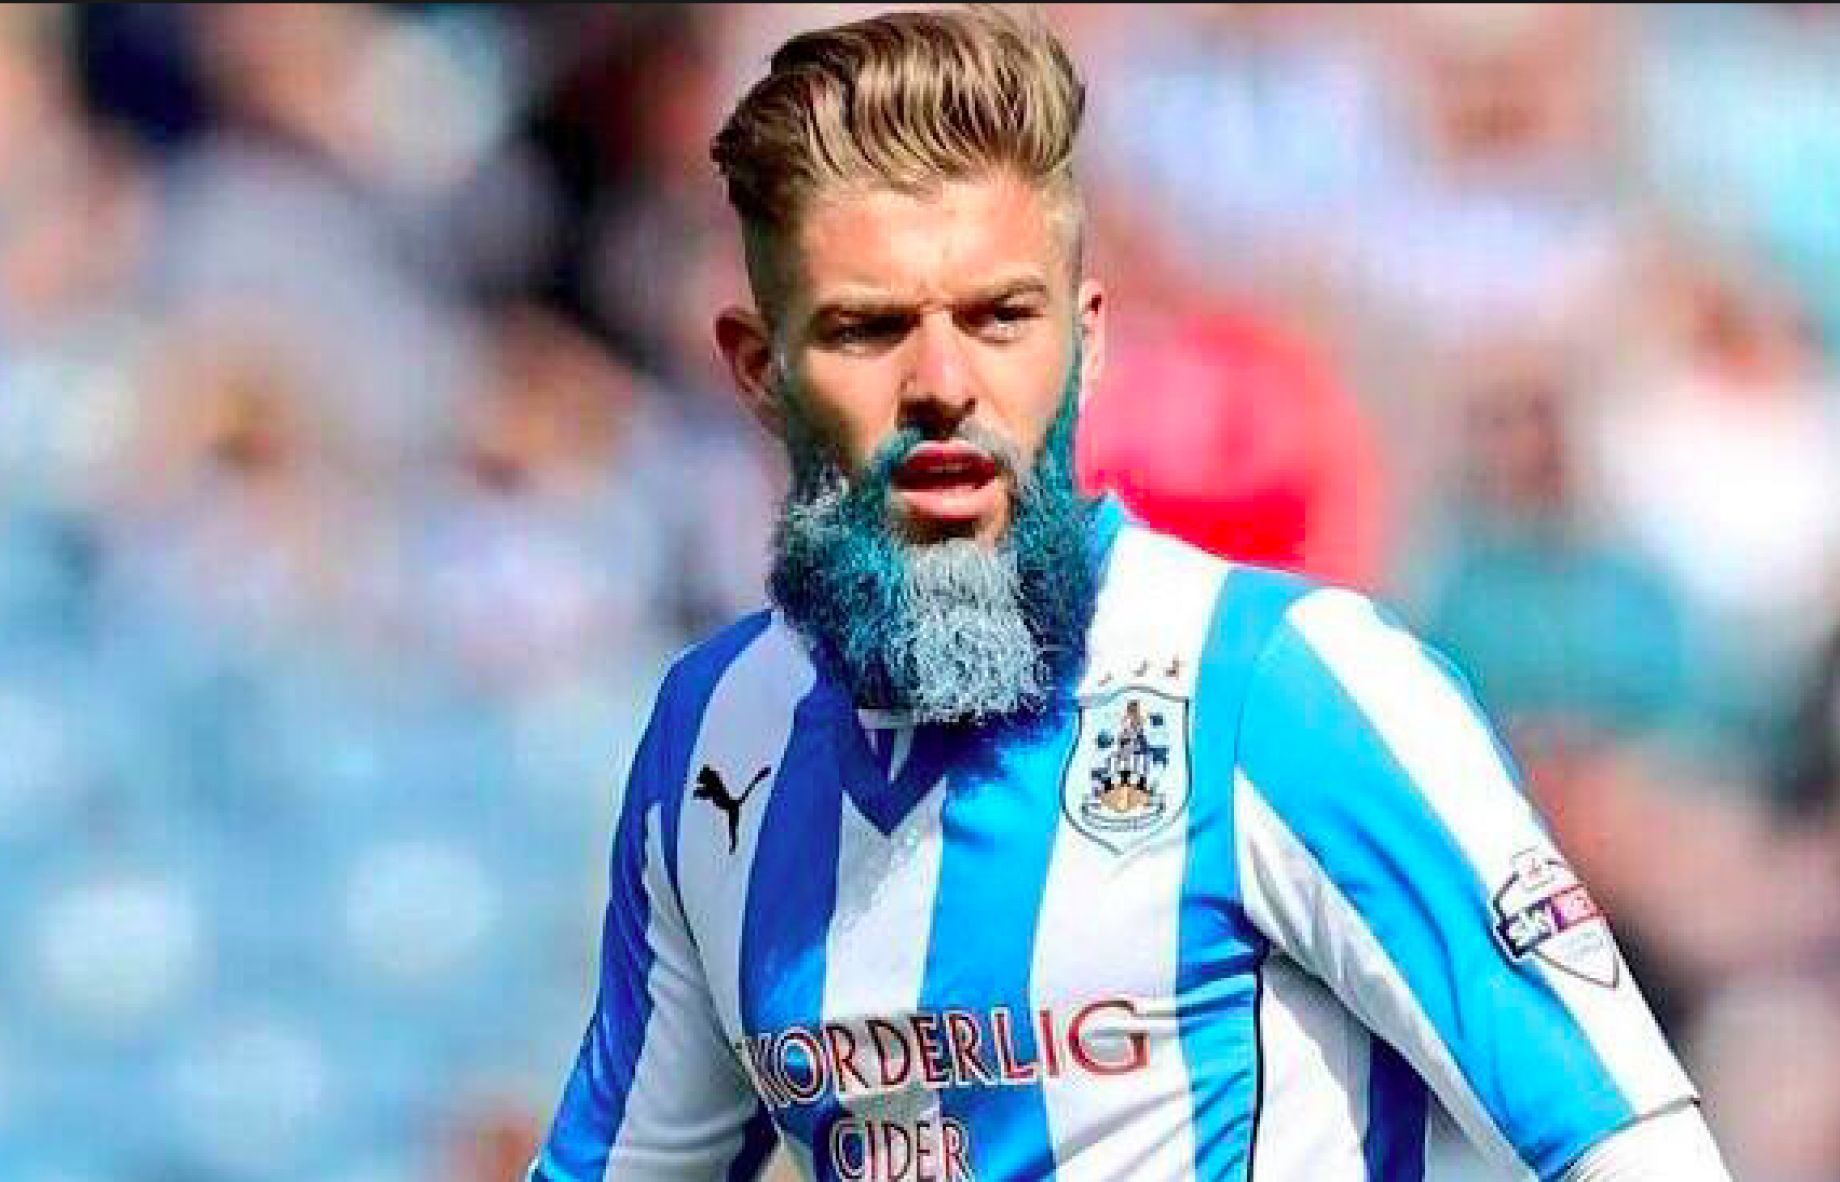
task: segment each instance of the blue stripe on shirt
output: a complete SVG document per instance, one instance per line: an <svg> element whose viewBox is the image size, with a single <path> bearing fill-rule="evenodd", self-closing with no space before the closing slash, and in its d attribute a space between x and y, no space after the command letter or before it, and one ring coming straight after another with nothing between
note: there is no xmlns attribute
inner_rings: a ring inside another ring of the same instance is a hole
<svg viewBox="0 0 1840 1182"><path fill-rule="evenodd" d="M810 1032L822 1029L827 937L835 908L842 796L835 745L838 706L822 682L799 703L792 720L791 737L773 779L750 868L740 951L740 1010L744 1033L756 1037L795 1028ZM782 1127L810 1146L820 1180L835 1178L825 1154L828 1125L841 1110L829 1088L816 1101L782 1107L776 1116ZM790 1070L801 1085L825 1070L822 1062L806 1062L803 1051L794 1046Z"/></svg>
<svg viewBox="0 0 1840 1182"><path fill-rule="evenodd" d="M1428 1096L1425 1084L1401 1055L1377 1035L1370 1038L1369 1074L1367 1092L1367 1125L1362 1142L1368 1182L1423 1182L1425 1167L1425 1146Z"/></svg>
<svg viewBox="0 0 1840 1182"><path fill-rule="evenodd" d="M1192 789L1181 914L1177 989L1182 1008L1182 1044L1190 1080L1196 1178L1241 1179L1249 1167L1257 1112L1260 1068L1257 1023L1258 966L1268 944L1251 926L1241 907L1234 834L1233 795L1236 737L1245 688L1258 656L1289 605L1309 588L1295 576L1249 567L1231 568L1218 595L1197 678L1191 740Z"/></svg>
<svg viewBox="0 0 1840 1182"><path fill-rule="evenodd" d="M918 1010L936 1015L951 1009L975 1015L986 1047L997 1043L987 1017L1000 1005L1017 1018L1013 1026L1019 1062L1041 1062L1031 1019L1030 987L1037 927L1060 815L1060 787L1074 732L1072 714L1062 706L1039 721L992 729L979 739L948 784L942 814L943 852ZM1055 1160L1041 1088L1034 1085L953 1087L941 1092L941 1116L961 1121L967 1131L972 1177L1048 1179L1054 1174Z"/></svg>
<svg viewBox="0 0 1840 1182"><path fill-rule="evenodd" d="M768 1110L764 1104L757 1104L755 1111L744 1127L742 1143L725 1176L726 1182L751 1182L758 1177L777 1142L777 1137Z"/></svg>

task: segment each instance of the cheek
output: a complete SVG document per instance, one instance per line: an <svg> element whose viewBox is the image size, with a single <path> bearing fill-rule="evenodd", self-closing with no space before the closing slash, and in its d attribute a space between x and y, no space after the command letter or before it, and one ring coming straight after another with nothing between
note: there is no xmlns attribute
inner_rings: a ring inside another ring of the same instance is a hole
<svg viewBox="0 0 1840 1182"><path fill-rule="evenodd" d="M1065 354L1057 349L1047 348L1037 357L1031 358L1025 374L1019 374L1011 389L1015 392L1002 412L1008 421L1006 425L1018 444L1033 455L1044 442L1068 392L1070 375Z"/></svg>
<svg viewBox="0 0 1840 1182"><path fill-rule="evenodd" d="M858 471L897 427L898 399L889 391L893 389L876 374L873 366L831 364L814 366L809 370L804 387L805 401L815 422L834 446L849 469Z"/></svg>

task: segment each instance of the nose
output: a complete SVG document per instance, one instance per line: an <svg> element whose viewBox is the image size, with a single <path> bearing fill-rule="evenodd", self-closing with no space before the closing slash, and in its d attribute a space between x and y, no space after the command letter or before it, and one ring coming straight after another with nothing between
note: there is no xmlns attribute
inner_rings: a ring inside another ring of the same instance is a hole
<svg viewBox="0 0 1840 1182"><path fill-rule="evenodd" d="M902 403L905 414L924 428L950 430L972 413L976 403L975 385L959 330L950 312L941 310L924 316L912 340L912 358L902 391Z"/></svg>

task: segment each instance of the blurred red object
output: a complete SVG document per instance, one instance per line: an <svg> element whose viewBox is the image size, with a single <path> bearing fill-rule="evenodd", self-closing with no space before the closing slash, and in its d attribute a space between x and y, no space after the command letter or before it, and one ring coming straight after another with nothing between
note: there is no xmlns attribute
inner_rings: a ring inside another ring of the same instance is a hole
<svg viewBox="0 0 1840 1182"><path fill-rule="evenodd" d="M1253 315L1212 310L1158 330L1117 333L1104 380L1085 402L1077 451L1079 480L1087 491L1111 490L1142 521L1224 557L1303 573L1334 583L1371 590L1382 572L1385 511L1378 450L1359 405L1303 342Z"/></svg>

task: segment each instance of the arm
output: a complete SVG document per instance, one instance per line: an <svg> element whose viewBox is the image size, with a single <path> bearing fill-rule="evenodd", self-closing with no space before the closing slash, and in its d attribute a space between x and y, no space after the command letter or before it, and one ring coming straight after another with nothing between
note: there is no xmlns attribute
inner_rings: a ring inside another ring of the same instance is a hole
<svg viewBox="0 0 1840 1182"><path fill-rule="evenodd" d="M692 943L664 865L664 813L682 786L667 753L668 684L634 761L614 838L610 896L604 921L598 999L548 1137L528 1176L531 1182L599 1182L604 1177L641 1182L704 1182L757 1177L774 1140L770 1122L724 1045Z"/></svg>
<svg viewBox="0 0 1840 1182"><path fill-rule="evenodd" d="M1502 1165L1557 1180L1614 1132L1696 1099L1594 907L1518 791L1501 750L1473 704L1433 655L1351 593L1321 590L1296 602L1267 642L1248 683L1237 742L1235 807L1241 879L1248 914L1280 951L1325 982L1349 1010L1408 1061L1478 1148Z"/></svg>

